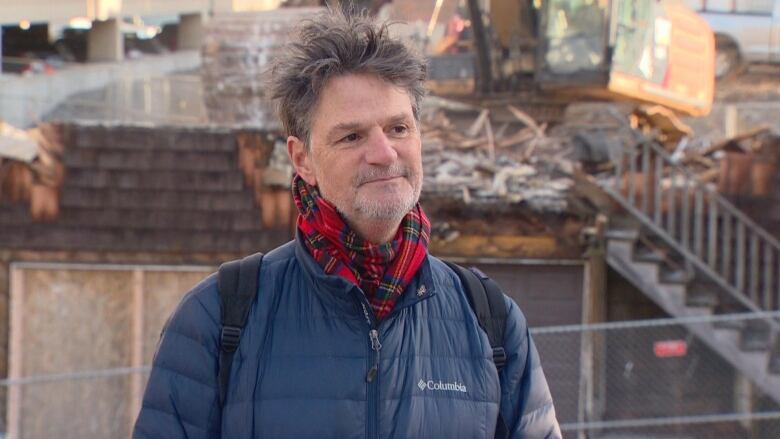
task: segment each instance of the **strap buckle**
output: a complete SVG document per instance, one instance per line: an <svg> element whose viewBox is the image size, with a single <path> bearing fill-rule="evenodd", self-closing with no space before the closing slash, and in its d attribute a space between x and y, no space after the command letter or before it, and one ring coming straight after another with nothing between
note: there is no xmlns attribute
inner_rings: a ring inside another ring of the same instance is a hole
<svg viewBox="0 0 780 439"><path fill-rule="evenodd" d="M238 347L241 333L241 328L234 326L223 326L222 328L220 341L221 349L226 352L230 353L235 351Z"/></svg>
<svg viewBox="0 0 780 439"><path fill-rule="evenodd" d="M505 351L503 347L499 346L492 349L493 353L493 360L495 364L498 371L501 371L505 365L507 360L507 356Z"/></svg>

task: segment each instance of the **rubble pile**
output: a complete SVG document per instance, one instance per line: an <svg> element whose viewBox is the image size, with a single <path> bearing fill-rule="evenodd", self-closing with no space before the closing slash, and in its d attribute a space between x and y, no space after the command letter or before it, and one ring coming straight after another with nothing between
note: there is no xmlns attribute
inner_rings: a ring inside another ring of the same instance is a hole
<svg viewBox="0 0 780 439"><path fill-rule="evenodd" d="M559 124L550 129L534 120L518 108L508 105L501 107L480 107L433 97L427 100L421 123L426 196L458 199L466 205L487 205L499 203L525 204L534 211L548 213L576 212L582 205L579 184L584 176L594 185L613 179L620 160L623 172L627 172L629 158L634 157L641 161L642 144L652 142L666 152L668 159L664 160L659 188L685 185L679 170L672 173L672 167L682 167L701 183L709 184L725 195L767 195L771 190L771 178L780 149L780 142L765 125L717 143L704 142L672 112L662 106L633 106L602 103L577 104L570 107Z"/></svg>
<svg viewBox="0 0 780 439"><path fill-rule="evenodd" d="M663 163L661 185L664 189L673 186L682 186L686 183L680 178L672 179L671 166L676 165L683 168L701 183L710 184L723 195L751 195L762 196L768 193L772 174L778 160L777 136L773 134L768 125L762 125L729 138L712 143L709 139L699 135L669 110L660 106L643 106L635 108L601 104L576 105L571 111L567 111L566 122L553 130L557 136L571 139L576 152L575 157L584 171L601 180L613 177L616 164L620 159L624 170L628 168L628 159L632 150L640 154L643 142L652 142L661 147L669 157Z"/></svg>
<svg viewBox="0 0 780 439"><path fill-rule="evenodd" d="M714 143L695 134L693 130L677 118L672 112L661 106L652 107L640 107L628 116L628 128L632 130L636 140L626 143L625 148L638 148L641 143L649 139L663 147L669 157L664 166L664 177L660 186L665 189L672 186L679 187L686 185L683 178L673 178L669 168L674 164L682 168L700 183L713 185L723 195L767 195L777 159L777 138L771 131L769 125L762 125L726 139Z"/></svg>
<svg viewBox="0 0 780 439"><path fill-rule="evenodd" d="M694 173L699 181L707 183L717 183L717 191L725 195L768 196L772 192L771 188L780 150L780 138L771 131L768 126L760 126L719 142L678 151L679 162Z"/></svg>
<svg viewBox="0 0 780 439"><path fill-rule="evenodd" d="M459 198L465 204L492 204L497 202L526 203L531 209L543 212L564 212L568 207L568 192L573 183L571 176L573 171L572 150L564 139L546 136L546 125L539 125L523 111L510 105L499 110L475 107L433 98L427 102L421 119L421 132L423 148L424 185L427 196Z"/></svg>

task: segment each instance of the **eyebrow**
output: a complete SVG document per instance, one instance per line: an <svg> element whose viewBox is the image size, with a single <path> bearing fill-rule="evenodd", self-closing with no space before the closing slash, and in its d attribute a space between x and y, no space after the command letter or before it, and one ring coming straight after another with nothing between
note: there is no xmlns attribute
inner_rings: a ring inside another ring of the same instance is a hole
<svg viewBox="0 0 780 439"><path fill-rule="evenodd" d="M329 130L326 138L330 140L337 140L332 138L339 132L348 131L359 131L366 125L359 122L345 122L337 124ZM411 120L411 115L404 113L399 113L386 119L386 124L389 123L391 124Z"/></svg>
<svg viewBox="0 0 780 439"><path fill-rule="evenodd" d="M344 131L359 131L363 125L357 122L348 122L344 123L340 123L331 128L327 134L326 138L330 140L338 140L334 138L337 133Z"/></svg>

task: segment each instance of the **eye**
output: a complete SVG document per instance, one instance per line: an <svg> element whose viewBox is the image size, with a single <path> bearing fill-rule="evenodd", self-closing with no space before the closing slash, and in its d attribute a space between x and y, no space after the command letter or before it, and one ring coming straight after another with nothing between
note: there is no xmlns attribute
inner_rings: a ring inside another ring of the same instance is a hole
<svg viewBox="0 0 780 439"><path fill-rule="evenodd" d="M405 125L397 125L392 128L392 132L397 135L402 135L407 133L409 128Z"/></svg>
<svg viewBox="0 0 780 439"><path fill-rule="evenodd" d="M356 142L360 138L358 134L354 133L352 133L348 135L341 139L341 142L350 143Z"/></svg>

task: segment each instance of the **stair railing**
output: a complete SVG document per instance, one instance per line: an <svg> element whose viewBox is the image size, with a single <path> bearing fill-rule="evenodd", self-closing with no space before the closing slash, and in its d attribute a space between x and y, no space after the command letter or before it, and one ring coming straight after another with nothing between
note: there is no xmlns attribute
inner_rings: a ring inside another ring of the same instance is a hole
<svg viewBox="0 0 780 439"><path fill-rule="evenodd" d="M600 180L600 185L616 201L645 226L683 256L685 260L725 290L741 304L751 311L774 310L780 308L780 242L718 193L711 183L702 182L690 170L676 162L662 147L651 141L643 141L635 148L621 150L609 178Z"/></svg>

